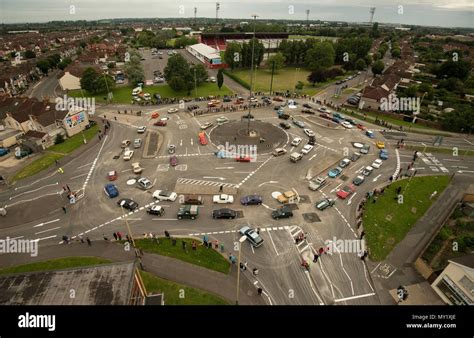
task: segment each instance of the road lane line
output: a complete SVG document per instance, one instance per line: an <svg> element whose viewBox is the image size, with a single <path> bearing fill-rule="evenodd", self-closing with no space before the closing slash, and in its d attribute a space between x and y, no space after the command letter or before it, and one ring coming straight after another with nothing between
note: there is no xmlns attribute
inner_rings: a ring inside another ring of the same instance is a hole
<svg viewBox="0 0 474 338"><path fill-rule="evenodd" d="M277 251L276 246L271 235L271 232L267 232L269 236L272 243L274 249L277 255L278 256L279 256L279 252Z"/></svg>
<svg viewBox="0 0 474 338"><path fill-rule="evenodd" d="M50 236L41 238L35 239L35 241L39 241L48 239L57 237L57 235L54 235Z"/></svg>
<svg viewBox="0 0 474 338"><path fill-rule="evenodd" d="M53 228L41 231L40 232L36 232L35 235L36 235L47 232L55 230L60 228L61 227L56 227L54 228Z"/></svg>
<svg viewBox="0 0 474 338"><path fill-rule="evenodd" d="M336 299L333 301L337 303L340 302L345 302L343 301L358 299L363 298L370 297L375 295L375 293L367 293L369 294L365 294L349 297L337 299Z"/></svg>
<svg viewBox="0 0 474 338"><path fill-rule="evenodd" d="M57 219L53 220L41 223L34 226L33 225L33 229L35 227L39 227L43 226L47 224L53 223L59 221L60 221L60 219Z"/></svg>
<svg viewBox="0 0 474 338"><path fill-rule="evenodd" d="M35 192L47 187L54 186L58 185L60 183L58 182L55 183L43 186L33 190L27 191L24 192L14 196L10 197L9 200L11 200L15 198L19 197L23 195Z"/></svg>

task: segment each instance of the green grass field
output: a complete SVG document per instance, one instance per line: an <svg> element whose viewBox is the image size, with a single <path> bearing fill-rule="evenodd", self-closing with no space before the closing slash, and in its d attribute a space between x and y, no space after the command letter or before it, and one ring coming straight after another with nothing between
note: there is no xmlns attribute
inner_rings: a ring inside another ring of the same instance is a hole
<svg viewBox="0 0 474 338"><path fill-rule="evenodd" d="M208 293L198 289L188 287L157 277L152 274L142 271L140 271L144 284L148 294L155 293L164 293L164 299L165 305L230 305L227 301L213 294Z"/></svg>
<svg viewBox="0 0 474 338"><path fill-rule="evenodd" d="M392 183L389 189L386 189L383 196L378 195L376 203L372 203L372 199L367 201L363 218L365 236L371 259L375 261L382 261L404 237L412 227L424 214L436 198L430 199L431 194L437 190L437 197L441 194L449 183L450 176L426 176L424 177L414 177L405 191L405 188L410 180L406 179ZM395 189L400 186L402 187L403 203L398 203Z"/></svg>
<svg viewBox="0 0 474 338"><path fill-rule="evenodd" d="M193 89L188 97L186 90L180 91L175 91L167 85L153 86L145 86L143 92L146 93L150 93L152 96L157 93L161 95L162 98L179 98L207 96L218 96L231 95L234 93L224 84L220 91L216 83L204 83L197 87L197 92ZM132 97L131 93L133 88L129 87L118 87L113 89L113 98L110 103L128 104L132 103ZM97 103L106 103L106 94L90 95L84 91L84 95L87 97L94 97ZM68 92L71 97L82 97L81 89Z"/></svg>
<svg viewBox="0 0 474 338"><path fill-rule="evenodd" d="M63 143L55 145L47 149L44 154L21 169L12 177L11 181L15 182L34 175L48 168L54 164L56 160L59 160L71 152L75 150L84 144L82 132L65 140ZM91 140L97 133L100 128L96 125L84 131L84 136L87 141Z"/></svg>
<svg viewBox="0 0 474 338"><path fill-rule="evenodd" d="M111 261L104 259L96 257L82 257L79 256L75 257L69 257L50 260L28 264L10 267L8 268L0 269L0 274L9 274L30 272L39 271L46 271L59 270L76 267L88 266L111 263Z"/></svg>
<svg viewBox="0 0 474 338"><path fill-rule="evenodd" d="M192 239L184 239L179 238L176 246L173 246L170 239L160 238L160 244L157 244L153 241L149 239L141 239L135 240L136 245L144 251L174 258L193 264L197 265L226 274L230 273L230 262L214 249L208 249L198 245L197 249L195 251L191 249ZM187 243L187 251L185 252L182 248L182 243L183 239Z"/></svg>

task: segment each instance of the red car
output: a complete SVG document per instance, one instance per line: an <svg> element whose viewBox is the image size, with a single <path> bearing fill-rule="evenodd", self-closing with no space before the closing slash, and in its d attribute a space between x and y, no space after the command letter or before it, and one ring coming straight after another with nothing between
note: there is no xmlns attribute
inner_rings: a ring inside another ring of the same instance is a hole
<svg viewBox="0 0 474 338"><path fill-rule="evenodd" d="M365 126L361 124L357 124L357 128L362 130L366 130L366 127Z"/></svg>
<svg viewBox="0 0 474 338"><path fill-rule="evenodd" d="M107 175L107 177L109 181L113 181L117 179L118 177L117 171L113 170L114 171L109 171Z"/></svg>
<svg viewBox="0 0 474 338"><path fill-rule="evenodd" d="M272 99L275 101L282 102L286 100L284 98L280 96L277 96Z"/></svg>
<svg viewBox="0 0 474 338"><path fill-rule="evenodd" d="M332 119L332 117L327 113L320 113L319 116L326 119Z"/></svg>
<svg viewBox="0 0 474 338"><path fill-rule="evenodd" d="M345 199L352 194L355 190L355 186L352 184L348 186L345 186L341 189L337 191L337 196L342 199Z"/></svg>
<svg viewBox="0 0 474 338"><path fill-rule="evenodd" d="M207 145L208 143L207 139L205 135L206 134L202 132L198 134L200 144L203 145Z"/></svg>
<svg viewBox="0 0 474 338"><path fill-rule="evenodd" d="M239 98L233 102L236 104L242 104L246 101L242 98Z"/></svg>
<svg viewBox="0 0 474 338"><path fill-rule="evenodd" d="M158 118L160 116L158 112L154 112L151 114L151 118L154 119Z"/></svg>
<svg viewBox="0 0 474 338"><path fill-rule="evenodd" d="M238 156L240 157L236 157L236 161L239 162L250 162L251 160L252 159L248 156Z"/></svg>
<svg viewBox="0 0 474 338"><path fill-rule="evenodd" d="M170 165L172 166L176 166L178 164L178 160L176 156L171 156L170 159Z"/></svg>
<svg viewBox="0 0 474 338"><path fill-rule="evenodd" d="M155 121L154 126L165 126L167 125L167 121L163 120L161 120L156 122Z"/></svg>

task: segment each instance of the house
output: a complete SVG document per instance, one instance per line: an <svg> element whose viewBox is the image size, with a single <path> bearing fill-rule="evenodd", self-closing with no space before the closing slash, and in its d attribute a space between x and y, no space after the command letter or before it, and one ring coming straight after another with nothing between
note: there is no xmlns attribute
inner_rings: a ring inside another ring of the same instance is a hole
<svg viewBox="0 0 474 338"><path fill-rule="evenodd" d="M474 305L474 254L470 254L464 256L453 258L448 260L449 264L431 285L434 290L441 298L444 302L450 305Z"/></svg>
<svg viewBox="0 0 474 338"><path fill-rule="evenodd" d="M20 143L27 144L28 144L29 148L35 149L38 150L43 150L53 145L54 145L54 139L47 133L39 131L31 130L30 130L26 133L25 133L23 137L25 139Z"/></svg>
<svg viewBox="0 0 474 338"><path fill-rule="evenodd" d="M2 125L0 125L0 147L4 148L8 148L13 146L17 144L18 140L23 134L23 132L10 128L6 128Z"/></svg>

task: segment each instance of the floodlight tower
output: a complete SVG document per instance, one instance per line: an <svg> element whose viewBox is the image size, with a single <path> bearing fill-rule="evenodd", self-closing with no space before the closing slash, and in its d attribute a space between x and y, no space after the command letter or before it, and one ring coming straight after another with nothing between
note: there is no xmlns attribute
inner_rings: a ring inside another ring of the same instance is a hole
<svg viewBox="0 0 474 338"><path fill-rule="evenodd" d="M310 11L308 8L306 11L306 21L308 27L309 25L309 17Z"/></svg>
<svg viewBox="0 0 474 338"><path fill-rule="evenodd" d="M218 2L216 2L216 24L218 20L218 13L220 9L220 3Z"/></svg>
<svg viewBox="0 0 474 338"><path fill-rule="evenodd" d="M197 16L197 7L194 7L194 23L196 26Z"/></svg>
<svg viewBox="0 0 474 338"><path fill-rule="evenodd" d="M371 7L370 10L370 21L368 22L372 23L373 22L374 12L375 14L376 7Z"/></svg>

